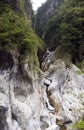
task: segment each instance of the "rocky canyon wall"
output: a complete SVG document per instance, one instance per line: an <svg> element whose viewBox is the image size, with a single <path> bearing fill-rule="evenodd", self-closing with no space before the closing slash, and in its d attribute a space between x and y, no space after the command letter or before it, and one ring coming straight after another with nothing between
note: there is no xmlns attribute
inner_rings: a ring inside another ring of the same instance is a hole
<svg viewBox="0 0 84 130"><path fill-rule="evenodd" d="M43 27L54 14L61 4L62 4L63 0L54 0L50 1L52 0L47 0L42 6L38 8L36 16L36 30L39 35L42 36L42 31Z"/></svg>
<svg viewBox="0 0 84 130"><path fill-rule="evenodd" d="M80 69L70 62L68 63L68 59L66 62L62 59L56 58L56 52L47 51L43 57L40 69L39 64L37 53L39 47L44 44L39 44L39 42L43 43L35 34L31 27L30 21L26 15L20 13L20 17L19 14L18 9L20 1L15 1L11 0L9 1L3 0L8 3L5 7L5 14L3 15L2 7L0 18L4 21L0 21L4 29L0 28L0 130L59 130L64 128L65 130L74 129L69 125L73 125L76 122L80 120L84 117L84 75ZM49 5L48 9L46 13L48 14L48 19L54 13L55 9L60 3L56 0L51 1L49 0L42 6L45 6L47 2ZM30 6L27 6L28 2L29 1L25 0L24 2L26 13L29 13L28 16L31 17L30 8ZM11 13L13 16L12 18Z"/></svg>

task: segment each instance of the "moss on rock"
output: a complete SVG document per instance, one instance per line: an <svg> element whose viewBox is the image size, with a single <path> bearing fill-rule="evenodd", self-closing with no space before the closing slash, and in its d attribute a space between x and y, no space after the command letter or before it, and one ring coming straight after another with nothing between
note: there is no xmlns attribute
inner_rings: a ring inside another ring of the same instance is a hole
<svg viewBox="0 0 84 130"><path fill-rule="evenodd" d="M20 7L22 11L18 13L19 12L14 11L10 6L9 4L6 4L2 1L0 1L0 50L6 50L7 52L11 52L11 50L15 50L17 49L20 55L20 63L23 63L29 54L32 58L32 61L34 65L38 65L38 61L37 54L38 48L43 49L44 43L40 38L36 35L31 26L31 23L27 16L27 15L24 10L24 4L22 0L20 3ZM23 11L24 13L21 12Z"/></svg>

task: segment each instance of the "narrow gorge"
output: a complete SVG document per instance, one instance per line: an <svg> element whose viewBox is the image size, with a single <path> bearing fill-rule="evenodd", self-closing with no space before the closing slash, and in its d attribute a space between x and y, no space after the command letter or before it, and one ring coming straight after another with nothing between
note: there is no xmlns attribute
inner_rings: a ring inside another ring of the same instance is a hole
<svg viewBox="0 0 84 130"><path fill-rule="evenodd" d="M34 13L31 0L1 0L0 3L0 130L84 130L84 1L82 0L47 0L42 6L38 8L36 15Z"/></svg>

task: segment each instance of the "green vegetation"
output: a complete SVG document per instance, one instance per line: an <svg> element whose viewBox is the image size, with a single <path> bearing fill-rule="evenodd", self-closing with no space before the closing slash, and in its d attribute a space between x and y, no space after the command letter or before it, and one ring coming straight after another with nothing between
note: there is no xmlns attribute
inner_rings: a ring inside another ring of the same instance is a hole
<svg viewBox="0 0 84 130"><path fill-rule="evenodd" d="M80 70L76 71L77 74L84 74L84 71Z"/></svg>
<svg viewBox="0 0 84 130"><path fill-rule="evenodd" d="M66 45L65 48L63 44L59 46L58 46L55 52L55 58L58 59L63 59L61 60L65 61L66 68L70 68L71 66L71 61L72 57L66 50ZM67 49L70 49L68 47L67 45Z"/></svg>
<svg viewBox="0 0 84 130"><path fill-rule="evenodd" d="M45 41L49 47L50 48L54 49L59 45L61 45L63 49L62 50L64 53L63 52L64 56L66 51L70 56L71 54L72 59L71 59L74 63L81 62L83 60L84 46L84 1L82 0L67 0L63 2L63 3L60 7L56 12L56 13L48 22L43 29L43 34Z"/></svg>
<svg viewBox="0 0 84 130"><path fill-rule="evenodd" d="M80 62L78 62L77 65L81 70L78 70L77 73L80 74L84 74L84 61Z"/></svg>
<svg viewBox="0 0 84 130"><path fill-rule="evenodd" d="M11 8L8 4L4 4L1 0L0 3L0 50L7 50L5 51L12 52L10 51L15 50L17 49L20 54L20 63L23 63L29 54L30 57L32 57L32 61L34 65L37 65L38 64L38 60L37 55L38 48L43 49L44 47L44 43L35 33L32 29L31 26L30 20L28 20L25 12L23 11L25 13L20 12L16 12L12 9ZM24 7L23 4L25 4L21 2L21 9L25 10L24 9Z"/></svg>
<svg viewBox="0 0 84 130"><path fill-rule="evenodd" d="M79 130L83 130L84 128L84 120L82 121L80 121L76 123L73 127L73 128L77 128Z"/></svg>

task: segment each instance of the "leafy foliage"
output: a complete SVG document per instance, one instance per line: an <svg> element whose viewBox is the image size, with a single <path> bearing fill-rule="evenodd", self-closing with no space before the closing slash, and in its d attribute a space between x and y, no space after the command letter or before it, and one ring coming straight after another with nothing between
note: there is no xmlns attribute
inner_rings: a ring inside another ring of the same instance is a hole
<svg viewBox="0 0 84 130"><path fill-rule="evenodd" d="M66 49L63 49L71 54L73 59L79 58L77 59L80 61L84 60L83 59L84 45L84 1L82 0L65 0L56 13L48 22L43 29L44 34L43 34L46 44L47 42L48 47L52 49L52 50L56 48L59 45L65 46L64 47L62 47ZM81 51L81 54L82 58L79 57L80 53ZM75 60L74 62L76 62Z"/></svg>
<svg viewBox="0 0 84 130"><path fill-rule="evenodd" d="M20 58L24 60L27 56L28 55L32 55L32 56L34 60L34 61L38 62L37 56L37 52L38 48L43 49L44 43L41 39L36 36L35 32L32 30L30 20L28 20L26 14L23 13L23 14L16 12L12 9L10 7L8 4L4 4L1 0L0 3L0 49L7 49L5 50L9 51L13 50L17 48L20 54Z"/></svg>
<svg viewBox="0 0 84 130"><path fill-rule="evenodd" d="M84 120L82 121L80 121L76 123L73 127L78 129L79 130L79 129L82 130L84 129Z"/></svg>

